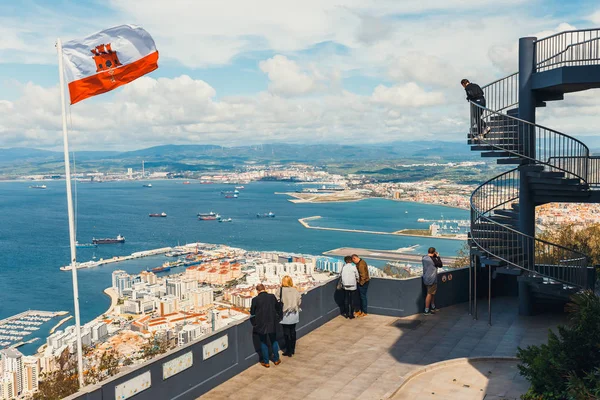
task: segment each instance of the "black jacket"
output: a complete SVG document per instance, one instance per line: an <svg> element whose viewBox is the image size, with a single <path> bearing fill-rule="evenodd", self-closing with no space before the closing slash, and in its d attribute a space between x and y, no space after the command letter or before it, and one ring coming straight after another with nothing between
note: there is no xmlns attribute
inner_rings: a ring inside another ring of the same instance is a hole
<svg viewBox="0 0 600 400"><path fill-rule="evenodd" d="M471 101L484 98L484 93L480 86L474 83L469 83L465 88L465 89L467 96L467 101Z"/></svg>
<svg viewBox="0 0 600 400"><path fill-rule="evenodd" d="M250 311L251 315L251 322L256 333L262 334L275 333L279 320L277 309L277 300L275 296L266 292L260 292L257 296L252 299L251 307Z"/></svg>

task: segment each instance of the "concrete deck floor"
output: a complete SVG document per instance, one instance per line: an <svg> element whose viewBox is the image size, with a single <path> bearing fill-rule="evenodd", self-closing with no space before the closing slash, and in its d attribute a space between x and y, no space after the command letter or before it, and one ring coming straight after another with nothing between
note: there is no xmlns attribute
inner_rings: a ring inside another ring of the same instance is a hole
<svg viewBox="0 0 600 400"><path fill-rule="evenodd" d="M443 309L435 315L427 316L422 315L400 318L371 315L364 318L349 320L338 317L298 340L296 355L292 358L282 357L283 362L278 366L272 365L268 370L258 364L253 366L202 396L202 400L211 399L379 399L392 397L405 378L418 369L432 363L462 357L496 356L500 357L515 356L517 348L547 342L548 329L566 322L566 315L547 314L530 317L518 317L517 298L493 298L492 327L487 324L487 303L480 302L479 320L475 321L468 313L468 304L460 304Z"/></svg>

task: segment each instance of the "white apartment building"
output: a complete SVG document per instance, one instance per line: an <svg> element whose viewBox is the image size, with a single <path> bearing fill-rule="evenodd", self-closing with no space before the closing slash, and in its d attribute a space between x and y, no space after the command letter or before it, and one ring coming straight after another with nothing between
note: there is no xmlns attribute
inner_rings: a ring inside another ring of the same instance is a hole
<svg viewBox="0 0 600 400"><path fill-rule="evenodd" d="M193 304L194 308L200 308L209 306L213 304L214 300L214 290L210 287L203 287L198 289L191 291L191 297Z"/></svg>
<svg viewBox="0 0 600 400"><path fill-rule="evenodd" d="M15 399L18 395L16 381L16 373L5 372L3 376L0 379L0 399L5 400Z"/></svg>
<svg viewBox="0 0 600 400"><path fill-rule="evenodd" d="M14 378L16 389L19 394L23 392L23 355L18 350L11 348L0 350L0 354L2 366L2 370L6 376L7 372L9 374L13 373L15 375Z"/></svg>
<svg viewBox="0 0 600 400"><path fill-rule="evenodd" d="M40 359L32 356L23 357L23 392L26 394L31 394L37 391L39 386L39 379L41 366Z"/></svg>
<svg viewBox="0 0 600 400"><path fill-rule="evenodd" d="M159 300L159 312L161 316L178 312L179 308L178 304L179 302L178 298L173 295L167 295Z"/></svg>

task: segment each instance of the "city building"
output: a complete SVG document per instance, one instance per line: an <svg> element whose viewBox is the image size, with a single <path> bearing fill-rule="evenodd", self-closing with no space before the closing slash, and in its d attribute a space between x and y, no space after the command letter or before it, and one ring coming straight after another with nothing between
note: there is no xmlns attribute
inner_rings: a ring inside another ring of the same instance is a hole
<svg viewBox="0 0 600 400"><path fill-rule="evenodd" d="M37 391L39 386L39 381L41 365L39 357L28 356L23 358L23 392L26 394L31 394Z"/></svg>
<svg viewBox="0 0 600 400"><path fill-rule="evenodd" d="M0 355L2 366L2 370L5 375L11 373L15 374L14 379L15 384L17 393L19 394L23 393L23 354L17 350L12 348L8 348L0 351Z"/></svg>

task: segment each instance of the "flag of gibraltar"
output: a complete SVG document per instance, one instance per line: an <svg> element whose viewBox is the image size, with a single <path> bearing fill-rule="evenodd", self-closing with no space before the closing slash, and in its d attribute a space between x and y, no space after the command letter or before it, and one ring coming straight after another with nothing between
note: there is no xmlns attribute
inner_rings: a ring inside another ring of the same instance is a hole
<svg viewBox="0 0 600 400"><path fill-rule="evenodd" d="M99 32L80 40L71 41L63 44L63 53L66 75L70 96L70 103L74 104L89 97L104 93L126 84L158 68L158 53L153 39L143 28L133 25L122 25Z"/></svg>

